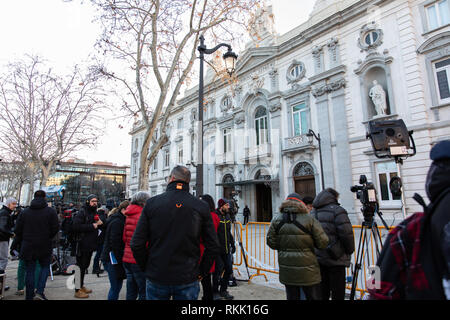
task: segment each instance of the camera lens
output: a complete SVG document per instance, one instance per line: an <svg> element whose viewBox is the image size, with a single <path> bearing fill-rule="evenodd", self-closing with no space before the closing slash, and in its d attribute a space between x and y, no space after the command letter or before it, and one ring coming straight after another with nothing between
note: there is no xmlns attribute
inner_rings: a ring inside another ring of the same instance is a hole
<svg viewBox="0 0 450 320"><path fill-rule="evenodd" d="M387 128L389 129L386 129L386 135L390 136L391 137L395 135L395 130L391 128Z"/></svg>

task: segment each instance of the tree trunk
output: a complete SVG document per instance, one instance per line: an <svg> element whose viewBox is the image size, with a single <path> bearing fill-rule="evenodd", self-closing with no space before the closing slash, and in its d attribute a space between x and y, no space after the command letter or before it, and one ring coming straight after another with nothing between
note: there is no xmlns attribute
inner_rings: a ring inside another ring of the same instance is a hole
<svg viewBox="0 0 450 320"><path fill-rule="evenodd" d="M41 188L45 186L49 176L50 172L50 171L47 167L43 166L41 166L42 174L41 173L40 188Z"/></svg>
<svg viewBox="0 0 450 320"><path fill-rule="evenodd" d="M162 147L168 140L168 136L164 133L153 146L150 153L150 157L148 157L149 153L149 149L151 141L151 135L146 135L147 139L144 142L141 152L140 156L140 160L139 185L139 191L149 191L149 170L152 163L156 157L159 151Z"/></svg>

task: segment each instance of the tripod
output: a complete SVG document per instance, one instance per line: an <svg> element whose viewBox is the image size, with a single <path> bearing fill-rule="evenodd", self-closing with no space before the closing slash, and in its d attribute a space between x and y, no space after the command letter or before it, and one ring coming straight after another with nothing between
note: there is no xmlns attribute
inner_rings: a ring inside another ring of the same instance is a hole
<svg viewBox="0 0 450 320"><path fill-rule="evenodd" d="M371 232L372 239L374 239L376 254L375 260L377 259L380 253L380 249L383 245L380 232L379 233L378 227L373 215L369 217L364 216L364 221L362 224L359 241L355 263L353 272L353 276L350 296L350 300L354 300L355 295L358 276L364 261L364 256L366 253L367 257L368 266L370 266L370 259L368 239L368 232ZM381 215L381 212L378 212L380 218L387 230L389 228ZM376 260L372 262L375 264Z"/></svg>

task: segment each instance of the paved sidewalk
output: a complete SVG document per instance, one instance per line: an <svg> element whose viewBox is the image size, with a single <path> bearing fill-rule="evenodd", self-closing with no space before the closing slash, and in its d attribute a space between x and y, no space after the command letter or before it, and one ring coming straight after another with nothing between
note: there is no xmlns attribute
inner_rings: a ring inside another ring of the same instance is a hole
<svg viewBox="0 0 450 320"><path fill-rule="evenodd" d="M66 283L70 276L55 275L53 280L49 277L47 283L45 293L49 300L106 300L109 288L109 280L106 272L97 277L97 274L91 274L92 266L92 262L89 268L89 272L85 277L85 286L93 291L88 299L78 299L74 298L74 290L68 289ZM236 300L285 300L285 296L284 287L278 281L278 275L267 274L269 282L265 281L264 277L255 277L250 284L245 281L238 281L238 286L229 288L230 294L234 296ZM18 260L13 261L9 261L6 272L7 274L6 284L11 288L5 294L4 300L24 300L26 296L19 296L15 295L17 288L17 276ZM239 267L239 273L235 271L235 276L239 279L247 279L247 273L245 268ZM126 292L126 282L125 280L120 295L119 300L125 300ZM254 270L250 270L250 274L254 274ZM203 295L200 291L199 299Z"/></svg>

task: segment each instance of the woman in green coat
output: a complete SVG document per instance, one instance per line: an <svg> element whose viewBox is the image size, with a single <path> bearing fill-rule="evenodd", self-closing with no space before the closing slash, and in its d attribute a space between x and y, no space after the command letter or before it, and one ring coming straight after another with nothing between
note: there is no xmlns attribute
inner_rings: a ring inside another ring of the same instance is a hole
<svg viewBox="0 0 450 320"><path fill-rule="evenodd" d="M300 296L300 290L302 289L306 296L307 300L320 300L320 285L321 280L320 269L315 253L315 248L320 249L325 249L328 244L328 238L320 223L309 214L305 205L301 200L298 194L294 193L289 195L280 207L280 214L277 214L272 221L267 236L267 243L270 248L278 251L279 273L279 281L286 286L287 300L299 300Z"/></svg>

